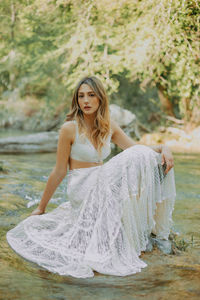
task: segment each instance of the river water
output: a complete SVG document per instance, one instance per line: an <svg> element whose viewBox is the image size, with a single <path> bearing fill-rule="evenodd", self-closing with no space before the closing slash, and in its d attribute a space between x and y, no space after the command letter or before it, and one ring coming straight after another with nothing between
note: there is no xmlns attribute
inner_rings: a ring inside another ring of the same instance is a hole
<svg viewBox="0 0 200 300"><path fill-rule="evenodd" d="M173 255L166 255L155 249L150 253L143 253L141 257L149 265L139 273L125 277L103 275L96 273L94 278L80 279L53 274L33 263L26 261L15 253L8 245L6 239L6 232L28 216L35 207L30 205L39 202L48 177L55 163L55 153L48 154L0 155L0 160L8 171L7 173L0 172L0 300L21 299L26 300L30 298L34 300L59 299L76 300L81 299L88 300L96 298L97 300L140 299L150 299L154 300L161 299L200 299L200 155L175 154L175 172L177 195L173 218L174 222L173 231L177 233L177 244L182 250ZM65 200L66 191L66 180L64 179L53 196L47 207L46 212L50 211Z"/></svg>

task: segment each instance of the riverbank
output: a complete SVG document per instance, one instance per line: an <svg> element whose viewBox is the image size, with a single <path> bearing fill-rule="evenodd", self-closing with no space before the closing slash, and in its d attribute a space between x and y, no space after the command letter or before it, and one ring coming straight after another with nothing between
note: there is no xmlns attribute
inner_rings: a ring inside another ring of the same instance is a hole
<svg viewBox="0 0 200 300"><path fill-rule="evenodd" d="M142 144L149 145L155 145L164 144L168 146L173 152L178 153L200 153L200 126L188 132L182 129L175 127L161 127L158 132L148 133L149 134L144 134L140 140L141 145Z"/></svg>

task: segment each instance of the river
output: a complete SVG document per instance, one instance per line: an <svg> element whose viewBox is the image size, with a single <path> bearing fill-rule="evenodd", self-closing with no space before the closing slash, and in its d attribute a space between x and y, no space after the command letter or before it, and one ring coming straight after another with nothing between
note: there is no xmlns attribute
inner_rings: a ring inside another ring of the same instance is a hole
<svg viewBox="0 0 200 300"><path fill-rule="evenodd" d="M0 160L8 173L0 173L0 299L5 300L24 299L42 300L51 299L60 300L64 299L71 300L91 300L95 298L99 300L118 300L150 299L154 300L161 299L200 299L200 154L175 154L175 174L177 195L173 217L173 231L177 233L177 242L182 250L175 255L166 255L155 249L150 253L143 253L141 258L149 265L139 273L125 277L109 276L96 273L93 278L81 279L70 277L59 276L39 267L35 264L27 261L16 254L8 245L6 239L6 232L28 216L35 207L30 205L39 202L48 177L55 163L55 153L46 153L44 154L9 155L4 154L0 155ZM65 178L56 191L47 207L46 212L50 211L65 200L66 188Z"/></svg>

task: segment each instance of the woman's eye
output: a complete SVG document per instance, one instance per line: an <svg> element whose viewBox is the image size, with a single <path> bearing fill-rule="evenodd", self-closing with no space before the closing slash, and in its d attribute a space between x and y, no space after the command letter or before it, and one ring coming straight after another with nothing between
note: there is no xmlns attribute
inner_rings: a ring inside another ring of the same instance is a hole
<svg viewBox="0 0 200 300"><path fill-rule="evenodd" d="M77 96L80 98L81 98L84 96L82 95Z"/></svg>
<svg viewBox="0 0 200 300"><path fill-rule="evenodd" d="M94 97L96 95L94 94L90 94L91 97Z"/></svg>

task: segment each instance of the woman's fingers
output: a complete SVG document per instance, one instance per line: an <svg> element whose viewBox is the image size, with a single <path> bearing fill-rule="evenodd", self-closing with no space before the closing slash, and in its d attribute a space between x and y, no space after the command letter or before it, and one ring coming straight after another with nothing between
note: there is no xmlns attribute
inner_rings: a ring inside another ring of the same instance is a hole
<svg viewBox="0 0 200 300"><path fill-rule="evenodd" d="M169 158L171 159L165 159L166 164L166 168L165 173L167 174L172 167L174 166L174 162L173 158Z"/></svg>
<svg viewBox="0 0 200 300"><path fill-rule="evenodd" d="M171 151L167 146L164 146L163 145L161 154L162 160L161 164L163 165L166 164L165 173L166 174L168 173L170 169L174 166L174 161Z"/></svg>
<svg viewBox="0 0 200 300"><path fill-rule="evenodd" d="M161 153L162 160L161 164L164 165L165 163L165 157L164 153Z"/></svg>

